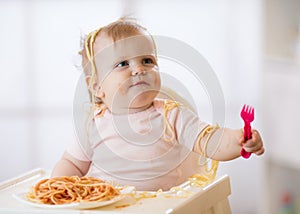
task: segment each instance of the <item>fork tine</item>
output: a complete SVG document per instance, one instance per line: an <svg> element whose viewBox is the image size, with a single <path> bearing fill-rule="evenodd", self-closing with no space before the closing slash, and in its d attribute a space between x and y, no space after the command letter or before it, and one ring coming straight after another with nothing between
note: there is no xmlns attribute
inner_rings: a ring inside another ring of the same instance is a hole
<svg viewBox="0 0 300 214"><path fill-rule="evenodd" d="M245 112L248 113L249 113L249 105L246 105L246 107Z"/></svg>
<svg viewBox="0 0 300 214"><path fill-rule="evenodd" d="M253 108L253 107L249 105L248 108L248 114L251 114L251 112Z"/></svg>
<svg viewBox="0 0 300 214"><path fill-rule="evenodd" d="M245 112L246 110L246 105L243 105L242 111Z"/></svg>
<svg viewBox="0 0 300 214"><path fill-rule="evenodd" d="M254 108L252 106L251 109L250 114L254 115Z"/></svg>
<svg viewBox="0 0 300 214"><path fill-rule="evenodd" d="M247 105L247 114L249 114L251 109L251 106Z"/></svg>

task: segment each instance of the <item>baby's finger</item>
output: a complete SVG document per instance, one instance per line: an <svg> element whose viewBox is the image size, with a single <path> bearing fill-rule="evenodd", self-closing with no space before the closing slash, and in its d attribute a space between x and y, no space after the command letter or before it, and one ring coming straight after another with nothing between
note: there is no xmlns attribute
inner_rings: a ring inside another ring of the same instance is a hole
<svg viewBox="0 0 300 214"><path fill-rule="evenodd" d="M262 155L265 151L264 147L261 148L261 149L254 153L257 155Z"/></svg>
<svg viewBox="0 0 300 214"><path fill-rule="evenodd" d="M238 141L240 143L238 144L242 146L245 142L245 140L243 136L241 137L240 137Z"/></svg>
<svg viewBox="0 0 300 214"><path fill-rule="evenodd" d="M248 152L254 153L260 150L262 148L254 147L242 147Z"/></svg>
<svg viewBox="0 0 300 214"><path fill-rule="evenodd" d="M261 141L261 138L259 134L256 130L252 130L252 138L254 142L258 142Z"/></svg>
<svg viewBox="0 0 300 214"><path fill-rule="evenodd" d="M260 136L258 132L254 130L252 133L252 142L248 144L249 146L250 147L256 145L257 145L261 147L262 145L262 141Z"/></svg>
<svg viewBox="0 0 300 214"><path fill-rule="evenodd" d="M243 147L246 151L251 152L256 152L262 148L262 144L258 142L256 142L252 139L249 140L245 143Z"/></svg>
<svg viewBox="0 0 300 214"><path fill-rule="evenodd" d="M243 146L245 148L251 148L258 147L258 149L260 145L258 145L258 143L253 140L255 139L250 139L246 141Z"/></svg>

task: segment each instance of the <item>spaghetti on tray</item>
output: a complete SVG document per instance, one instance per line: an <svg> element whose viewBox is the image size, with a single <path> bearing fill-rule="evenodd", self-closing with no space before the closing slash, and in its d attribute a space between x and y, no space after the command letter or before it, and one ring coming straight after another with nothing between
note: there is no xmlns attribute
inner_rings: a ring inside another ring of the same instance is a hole
<svg viewBox="0 0 300 214"><path fill-rule="evenodd" d="M38 203L55 205L71 203L76 202L94 202L105 201L110 200L120 194L119 190L115 189L112 185L102 180L93 177L89 177L67 176L57 177L48 179L44 179L38 182L31 190L27 195L28 200Z"/></svg>

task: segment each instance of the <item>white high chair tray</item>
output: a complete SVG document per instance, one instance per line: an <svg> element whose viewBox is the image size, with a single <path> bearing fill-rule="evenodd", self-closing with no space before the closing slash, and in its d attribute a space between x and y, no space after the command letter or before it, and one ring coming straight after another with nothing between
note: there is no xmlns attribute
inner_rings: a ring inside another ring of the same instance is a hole
<svg viewBox="0 0 300 214"><path fill-rule="evenodd" d="M225 175L216 179L215 181L204 188L191 187L188 181L179 186L184 189L193 192L190 196L182 198L178 197L166 197L170 192L164 192L160 195L159 193L157 197L140 199L136 203L133 198L129 196L122 197L107 204L100 205L93 209L86 209L90 207L72 207L56 207L56 209L49 208L46 206L33 206L29 203L23 203L26 199L21 197L23 193L29 191L30 187L34 185L41 179L49 176L49 173L43 169L35 169L17 177L0 183L0 213L72 213L112 213L116 214L123 213L143 213L160 214L164 213L173 214L187 213L191 214L196 213L215 214L230 214L231 212L228 200L228 196L230 195L230 185L229 176Z"/></svg>

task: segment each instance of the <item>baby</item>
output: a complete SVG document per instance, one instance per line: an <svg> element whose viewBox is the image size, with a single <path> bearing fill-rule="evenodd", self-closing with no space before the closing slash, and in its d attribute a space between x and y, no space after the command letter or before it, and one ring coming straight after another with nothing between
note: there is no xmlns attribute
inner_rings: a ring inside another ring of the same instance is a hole
<svg viewBox="0 0 300 214"><path fill-rule="evenodd" d="M157 98L160 91L161 83L157 61L155 41L145 28L130 20L121 19L90 33L85 40L85 45L81 52L82 62L90 97L92 107L91 112L92 116L86 124L88 141L80 140L70 145L52 171L52 177L56 176L87 175L97 177L109 181L113 181L118 184L135 186L137 190L155 190L160 189L167 190L183 182L193 174L198 173L199 161L200 156L203 155L217 161L231 160L239 157L241 148L261 156L264 152L263 143L258 130L252 130L252 139L245 141L243 135L243 129L231 129L214 127L200 120L198 116L189 109L175 101Z"/></svg>

